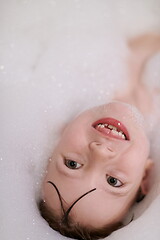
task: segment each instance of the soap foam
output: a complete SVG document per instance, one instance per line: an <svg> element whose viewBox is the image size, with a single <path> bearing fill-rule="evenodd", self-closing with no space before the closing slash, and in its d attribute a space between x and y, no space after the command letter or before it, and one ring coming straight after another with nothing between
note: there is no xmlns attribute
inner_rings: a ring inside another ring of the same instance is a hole
<svg viewBox="0 0 160 240"><path fill-rule="evenodd" d="M3 240L17 239L38 240L65 239L53 231L41 217L37 208L37 203L40 193L41 183L44 176L47 163L62 129L74 116L85 109L105 103L111 99L116 89L125 89L126 81L125 59L128 52L125 42L127 36L132 36L150 29L157 30L160 25L157 5L159 1L136 2L130 1L118 1L117 5L111 1L84 1L48 0L44 1L38 0L33 1L26 0L15 2L2 1L1 6L1 16L3 20L0 24L1 32L0 80L1 86L0 102L1 106L1 134L0 167L1 175L0 182L1 196L0 201L1 211L0 230ZM134 224L106 239L132 239L136 230L136 240L141 239L141 227L151 221L144 216L141 226ZM157 154L159 139L154 138L152 144L156 147L155 151ZM156 223L159 221L158 206L156 205L157 212ZM144 239L152 239L153 235L147 234ZM137 18L132 12L138 13ZM129 19L128 26L125 19ZM145 230L152 230L148 226ZM157 139L157 145L153 144Z"/></svg>

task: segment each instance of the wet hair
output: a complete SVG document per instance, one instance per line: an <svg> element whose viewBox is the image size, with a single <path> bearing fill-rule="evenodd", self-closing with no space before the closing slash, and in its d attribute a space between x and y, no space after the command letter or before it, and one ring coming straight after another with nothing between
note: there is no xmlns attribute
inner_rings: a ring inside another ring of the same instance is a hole
<svg viewBox="0 0 160 240"><path fill-rule="evenodd" d="M77 202L87 195L88 194L96 190L96 188L90 190L82 195L66 210L64 209L62 199L63 199L57 187L53 182L49 181L47 182L52 185L55 189L59 198L61 207L62 215L62 217L60 217L56 216L52 209L42 200L39 201L39 208L41 215L48 223L51 228L59 232L63 235L68 237L73 238L80 240L95 240L101 238L103 238L109 235L114 231L122 227L123 227L123 225L121 221L113 222L115 223L108 224L100 228L92 228L85 226L85 227L80 225L80 224L73 221L69 214L71 210Z"/></svg>
<svg viewBox="0 0 160 240"><path fill-rule="evenodd" d="M47 206L47 204L42 200L40 200L39 203L39 208L41 215L48 223L51 228L57 231L63 235L67 237L76 239L81 240L94 240L107 237L108 236L114 231L122 227L123 227L123 223L121 222L120 221L115 223L109 224L106 225L101 228L91 228L82 226L78 223L75 223L70 216L67 216L64 221L54 214L53 210Z"/></svg>
<svg viewBox="0 0 160 240"><path fill-rule="evenodd" d="M76 239L81 240L95 240L104 238L108 236L113 232L127 225L131 222L133 221L134 215L133 213L131 220L126 224L123 223L123 220L108 224L100 228L98 228L83 226L79 223L77 223L73 220L69 214L71 210L79 200L86 196L88 194L96 190L96 188L92 189L85 193L81 196L66 210L64 209L63 202L64 200L61 195L57 187L53 182L49 181L47 182L52 185L55 189L59 198L60 204L61 205L62 217L58 216L54 213L53 209L48 206L47 205L45 201L41 199L38 204L39 209L42 217L46 220L51 228L58 232L67 237ZM131 207L135 202L139 203L138 202L142 201L145 196L142 192L140 187L139 188L132 202Z"/></svg>

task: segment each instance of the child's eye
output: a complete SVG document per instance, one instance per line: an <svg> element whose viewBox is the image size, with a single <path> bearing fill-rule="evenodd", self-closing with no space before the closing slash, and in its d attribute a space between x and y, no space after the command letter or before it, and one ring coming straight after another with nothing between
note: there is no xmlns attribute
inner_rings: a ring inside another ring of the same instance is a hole
<svg viewBox="0 0 160 240"><path fill-rule="evenodd" d="M64 163L68 168L73 169L78 169L83 165L76 162L77 161L65 159L64 162Z"/></svg>
<svg viewBox="0 0 160 240"><path fill-rule="evenodd" d="M124 184L119 180L118 179L111 176L107 176L107 180L108 184L114 187L120 187Z"/></svg>

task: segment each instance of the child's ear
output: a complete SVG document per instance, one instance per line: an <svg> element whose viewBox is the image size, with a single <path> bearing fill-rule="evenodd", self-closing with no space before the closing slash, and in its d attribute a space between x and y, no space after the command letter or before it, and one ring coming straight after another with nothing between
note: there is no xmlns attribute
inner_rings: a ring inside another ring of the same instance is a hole
<svg viewBox="0 0 160 240"><path fill-rule="evenodd" d="M148 159L147 160L147 161L144 173L141 184L140 189L141 189L141 193L144 195L146 195L148 193L150 185L150 179L151 171L153 166L153 162L150 158Z"/></svg>

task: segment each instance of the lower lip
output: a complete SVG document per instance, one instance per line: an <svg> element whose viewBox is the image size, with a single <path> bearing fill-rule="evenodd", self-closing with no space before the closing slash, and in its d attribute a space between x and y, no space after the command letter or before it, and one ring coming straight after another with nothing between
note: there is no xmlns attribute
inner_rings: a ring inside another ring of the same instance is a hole
<svg viewBox="0 0 160 240"><path fill-rule="evenodd" d="M95 129L95 126L101 123L107 124L110 125L117 127L118 130L123 132L126 136L127 140L131 140L129 138L129 134L127 128L119 121L115 119L111 118L102 118L104 119L100 119L92 124L92 125ZM106 129L106 133L102 132L100 132L105 134L103 135L111 136L111 137L123 140L121 137L111 134L109 129L108 129L109 131L107 131L107 127ZM98 131L97 128L96 130Z"/></svg>

